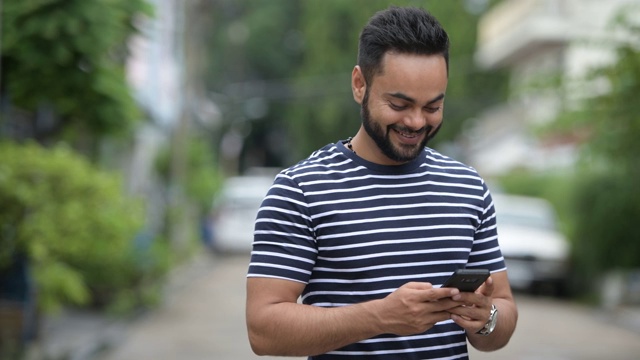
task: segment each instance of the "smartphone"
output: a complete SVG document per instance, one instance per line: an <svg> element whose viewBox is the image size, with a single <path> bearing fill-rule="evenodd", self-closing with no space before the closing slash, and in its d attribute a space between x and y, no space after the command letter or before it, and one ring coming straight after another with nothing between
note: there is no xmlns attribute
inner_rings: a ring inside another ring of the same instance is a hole
<svg viewBox="0 0 640 360"><path fill-rule="evenodd" d="M487 269L457 269L445 282L441 287L450 287L459 289L462 292L474 292L490 275L490 271Z"/></svg>

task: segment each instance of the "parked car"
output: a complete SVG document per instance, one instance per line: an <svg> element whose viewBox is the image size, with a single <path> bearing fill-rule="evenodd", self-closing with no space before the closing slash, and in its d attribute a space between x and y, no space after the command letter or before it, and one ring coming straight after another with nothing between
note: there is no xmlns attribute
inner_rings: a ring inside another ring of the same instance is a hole
<svg viewBox="0 0 640 360"><path fill-rule="evenodd" d="M553 292L556 296L565 293L569 275L570 247L566 238L558 231L556 214L552 205L545 199L513 195L494 194L493 197L496 210L498 226L498 238L507 267L511 285L514 290L520 290L529 291L541 289Z"/></svg>
<svg viewBox="0 0 640 360"><path fill-rule="evenodd" d="M212 241L211 245L214 251L234 253L241 252L250 252L252 247L254 227L255 220L262 201L273 181L274 177L266 174L231 177L227 179L218 195L214 199L212 209L211 227Z"/></svg>

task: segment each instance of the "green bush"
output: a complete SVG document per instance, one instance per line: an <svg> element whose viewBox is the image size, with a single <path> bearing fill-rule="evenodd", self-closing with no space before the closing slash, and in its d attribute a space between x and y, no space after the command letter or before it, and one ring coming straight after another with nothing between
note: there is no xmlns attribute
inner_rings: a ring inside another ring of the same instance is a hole
<svg viewBox="0 0 640 360"><path fill-rule="evenodd" d="M573 174L561 173L533 173L524 171L514 172L498 179L500 187L507 192L546 198L552 202L558 212L561 230L569 237L572 245L572 286L577 293L588 293L594 290L593 278L609 270L626 270L640 268L640 240L635 223L640 216L640 193L635 189L638 176L626 175L619 171L602 172L588 168L577 171Z"/></svg>
<svg viewBox="0 0 640 360"><path fill-rule="evenodd" d="M48 150L32 143L22 145L5 142L0 144L0 241L0 272L18 254L26 255L35 280L39 307L46 312L54 311L65 305L103 306L115 303L122 303L124 298L138 295L139 289L150 276L155 276L165 264L156 260L152 261L152 266L140 264L140 254L134 251L134 241L141 231L143 223L143 211L141 202L124 194L119 176L98 169L66 147L60 146Z"/></svg>
<svg viewBox="0 0 640 360"><path fill-rule="evenodd" d="M216 161L209 144L204 138L195 136L188 141L185 168L186 166L186 178L184 184L184 191L189 200L195 204L200 215L206 215L210 210L211 202L215 193L221 186L223 180L222 176L217 170L215 165ZM170 183L171 161L171 149L167 147L160 152L156 159L155 166L155 170L166 183Z"/></svg>
<svg viewBox="0 0 640 360"><path fill-rule="evenodd" d="M636 268L640 268L640 237L637 230L637 222L640 217L640 195L637 190L637 177L632 178L611 172L603 174L593 174L589 176L585 176L577 183L576 208L576 224L574 239L579 246L575 248L578 265L585 271L627 270Z"/></svg>

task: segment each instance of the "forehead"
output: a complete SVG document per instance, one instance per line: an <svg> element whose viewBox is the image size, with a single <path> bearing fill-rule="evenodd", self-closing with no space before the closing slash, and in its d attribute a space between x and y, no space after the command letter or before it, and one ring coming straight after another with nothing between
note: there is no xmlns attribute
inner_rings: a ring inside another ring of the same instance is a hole
<svg viewBox="0 0 640 360"><path fill-rule="evenodd" d="M404 93L417 99L431 96L445 92L448 83L447 74L446 62L443 56L439 54L433 55L422 55L388 52L383 56L382 63L381 72L375 75L372 85L373 91L388 92L397 92Z"/></svg>

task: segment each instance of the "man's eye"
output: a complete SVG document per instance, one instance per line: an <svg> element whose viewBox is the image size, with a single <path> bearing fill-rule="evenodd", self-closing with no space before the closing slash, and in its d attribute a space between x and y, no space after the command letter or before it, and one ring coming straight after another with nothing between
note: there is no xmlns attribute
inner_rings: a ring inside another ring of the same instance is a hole
<svg viewBox="0 0 640 360"><path fill-rule="evenodd" d="M431 113L435 113L439 111L441 107L428 107L426 108L425 108L427 112Z"/></svg>
<svg viewBox="0 0 640 360"><path fill-rule="evenodd" d="M389 103L390 107L394 110L399 111L404 110L408 107L402 105L398 105L393 103Z"/></svg>

